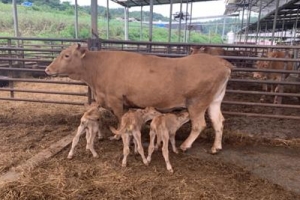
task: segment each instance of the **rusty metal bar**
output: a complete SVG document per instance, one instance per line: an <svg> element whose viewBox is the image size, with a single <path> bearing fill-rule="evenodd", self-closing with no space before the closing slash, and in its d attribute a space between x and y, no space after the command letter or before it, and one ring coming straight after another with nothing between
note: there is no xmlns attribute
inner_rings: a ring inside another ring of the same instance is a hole
<svg viewBox="0 0 300 200"><path fill-rule="evenodd" d="M227 93L243 94L258 95L264 95L275 96L279 96L296 97L300 97L300 94L296 93L282 93L268 92L252 91L236 90L227 89L226 92Z"/></svg>
<svg viewBox="0 0 300 200"><path fill-rule="evenodd" d="M78 82L72 81L73 82L59 81L47 80L37 79L33 79L17 78L0 78L0 80L14 81L17 82L28 82L45 83L58 84L62 84L79 85L86 85L86 84L82 82Z"/></svg>
<svg viewBox="0 0 300 200"><path fill-rule="evenodd" d="M300 109L300 105L295 105L283 104L279 104L263 103L247 102L231 101L222 101L223 104L234 105L239 105L256 106L267 107L284 108L295 108Z"/></svg>
<svg viewBox="0 0 300 200"><path fill-rule="evenodd" d="M280 84L278 83L285 85L300 85L300 82L285 82L277 81L261 80L252 80L236 79L230 79L229 82L238 82L253 83L257 83L272 84Z"/></svg>
<svg viewBox="0 0 300 200"><path fill-rule="evenodd" d="M29 99L19 98L4 98L0 97L0 100L15 101L19 101L32 102L47 103L63 104L79 105L83 105L86 103L82 102L70 102L64 101L66 102L60 101L44 100Z"/></svg>
<svg viewBox="0 0 300 200"><path fill-rule="evenodd" d="M279 115L264 114L254 113L243 113L235 112L223 111L222 113L226 115L244 116L251 117L257 117L272 118L283 119L287 119L300 120L300 117L296 116Z"/></svg>
<svg viewBox="0 0 300 200"><path fill-rule="evenodd" d="M17 92L34 93L40 93L51 94L68 95L83 96L87 96L88 93L83 93L67 92L62 92L54 91L38 90L34 90L18 89L2 88L0 88L0 91L12 91Z"/></svg>

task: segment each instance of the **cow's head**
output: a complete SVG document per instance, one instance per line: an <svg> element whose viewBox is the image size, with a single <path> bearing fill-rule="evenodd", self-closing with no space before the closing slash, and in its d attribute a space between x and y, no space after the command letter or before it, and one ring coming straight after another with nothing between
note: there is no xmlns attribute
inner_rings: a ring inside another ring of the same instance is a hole
<svg viewBox="0 0 300 200"><path fill-rule="evenodd" d="M45 72L49 75L57 75L64 74L69 76L70 78L75 79L81 79L78 76L82 70L82 60L85 56L88 50L87 48L83 47L82 48L80 44L74 44L61 52L45 70Z"/></svg>

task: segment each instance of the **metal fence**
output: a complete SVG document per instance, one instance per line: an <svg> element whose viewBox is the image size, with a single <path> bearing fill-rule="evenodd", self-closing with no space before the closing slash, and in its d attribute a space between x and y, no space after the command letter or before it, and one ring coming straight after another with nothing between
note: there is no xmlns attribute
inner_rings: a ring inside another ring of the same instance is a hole
<svg viewBox="0 0 300 200"><path fill-rule="evenodd" d="M241 44L237 45L225 45L201 44L201 46L220 47L234 53L229 56L220 56L237 66L233 69L231 78L229 81L222 109L224 114L289 119L300 119L299 105L300 93L300 86L298 64L300 61L298 54L300 47L294 46L271 46L245 45ZM41 90L18 88L13 87L18 82L42 83L47 84L51 89L51 84L55 84L68 85L69 88L84 85L83 83L67 80L57 80L44 76L44 69L58 54L63 48L75 42L88 43L90 50L97 50L101 49L113 51L115 50L130 51L169 57L179 57L189 55L190 47L197 44L170 43L154 42L143 42L121 41L96 39L82 40L48 39L28 38L0 38L0 75L8 76L10 78L0 78L0 80L9 80L9 86L0 88L0 92L9 92L8 96L0 95L0 100L16 100L36 102L72 104L80 105L90 101L91 97L90 91L86 88L85 92L69 92L57 90ZM255 80L252 72L275 73L287 74L294 77L293 82L283 78L279 81L271 80ZM254 67L257 60L274 61L280 61L285 62L285 68L281 70L267 69L261 69L259 70ZM287 54L293 55L293 58L266 58L265 55L270 49L283 51ZM78 97L85 97L85 101L71 101L67 100L63 101L48 99L51 95L59 95L74 96L70 99L75 99ZM262 90L262 84L267 84L268 86L281 84L282 88L279 92L267 92ZM19 98L14 95L17 93L33 93L32 98ZM287 62L294 62L294 70L285 70ZM283 98L278 104L273 104L273 98L276 96ZM21 72L30 74L30 78L26 78L14 72ZM38 94L46 94L46 98L41 100L34 97ZM265 102L260 102L260 97L263 95L267 96ZM293 91L289 88L297 88Z"/></svg>

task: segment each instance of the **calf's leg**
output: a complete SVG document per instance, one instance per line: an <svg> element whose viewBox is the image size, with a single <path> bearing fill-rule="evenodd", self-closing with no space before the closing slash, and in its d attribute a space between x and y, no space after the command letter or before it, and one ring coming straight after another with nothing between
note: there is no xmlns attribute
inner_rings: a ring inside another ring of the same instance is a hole
<svg viewBox="0 0 300 200"><path fill-rule="evenodd" d="M127 158L130 152L130 147L129 149L130 142L130 138L129 134L125 133L122 133L121 138L122 136L123 146L123 154L122 167L126 167L127 163Z"/></svg>
<svg viewBox="0 0 300 200"><path fill-rule="evenodd" d="M144 164L147 165L148 165L148 162L144 154L144 150L141 142L141 135L140 131L133 131L133 136L136 141L137 145L137 149L142 158Z"/></svg>
<svg viewBox="0 0 300 200"><path fill-rule="evenodd" d="M150 136L150 140L148 148L148 153L147 160L149 164L151 161L151 157L154 150L154 145L155 141L156 133L153 129L151 129L149 134Z"/></svg>
<svg viewBox="0 0 300 200"><path fill-rule="evenodd" d="M67 158L70 159L73 157L75 148L77 145L79 141L80 136L86 132L86 130L85 132L86 128L85 121L81 121L81 123L78 128L77 131L76 135L75 136L72 141L72 145Z"/></svg>
<svg viewBox="0 0 300 200"><path fill-rule="evenodd" d="M169 152L168 147L169 139L169 135L168 131L164 130L161 135L162 137L163 144L162 149L162 153L165 160L167 170L172 173L173 173L173 170L171 164L169 160Z"/></svg>

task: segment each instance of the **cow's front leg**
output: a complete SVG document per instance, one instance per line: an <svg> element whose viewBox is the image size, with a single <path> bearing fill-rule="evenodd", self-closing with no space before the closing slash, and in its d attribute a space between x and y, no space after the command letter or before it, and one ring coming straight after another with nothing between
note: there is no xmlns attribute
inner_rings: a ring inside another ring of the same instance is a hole
<svg viewBox="0 0 300 200"><path fill-rule="evenodd" d="M117 117L118 121L118 127L119 129L119 124L121 121L121 117L122 117L124 112L123 105L123 101L115 97L109 97L107 100L107 104L112 110L114 115ZM111 140L119 140L120 138L120 136L119 135L115 135L108 138Z"/></svg>

